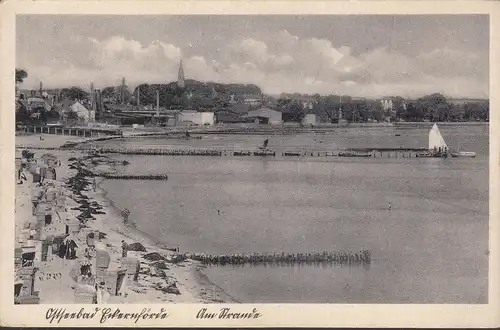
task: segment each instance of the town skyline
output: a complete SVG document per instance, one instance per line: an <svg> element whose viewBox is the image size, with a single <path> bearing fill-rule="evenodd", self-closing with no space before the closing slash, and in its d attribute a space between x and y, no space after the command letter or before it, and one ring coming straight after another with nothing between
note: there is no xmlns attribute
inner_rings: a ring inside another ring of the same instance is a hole
<svg viewBox="0 0 500 330"><path fill-rule="evenodd" d="M37 89L41 80L46 88L76 87L87 88L92 81L96 88L120 85L122 77L126 78L128 86L143 84L164 84L177 81L179 62L183 60L185 79L228 84L255 84L266 94L294 93L327 95L331 94L373 98L393 95L410 98L436 93L455 98L489 98L489 18L485 15L376 16L286 16L282 17L260 16L200 16L154 16L138 17L21 15L17 19L16 67L27 70L28 76L18 88L25 89ZM32 33L35 26L39 33ZM147 24L138 24L141 20Z"/></svg>

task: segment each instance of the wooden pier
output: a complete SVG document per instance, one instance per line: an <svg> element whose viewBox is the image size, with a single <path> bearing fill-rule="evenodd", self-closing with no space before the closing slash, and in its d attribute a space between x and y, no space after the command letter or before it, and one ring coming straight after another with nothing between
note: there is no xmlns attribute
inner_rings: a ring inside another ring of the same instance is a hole
<svg viewBox="0 0 500 330"><path fill-rule="evenodd" d="M269 149L263 150L258 150L210 149L175 149L153 148L87 148L77 147L79 151L103 154L145 155L168 156L211 156L220 157L224 156L229 157L284 157L288 158L323 157L340 157L363 158L415 158L422 157L428 150L420 149L372 149L370 151L350 149L329 151L321 150L281 150L281 151Z"/></svg>
<svg viewBox="0 0 500 330"><path fill-rule="evenodd" d="M62 135L67 136L72 136L87 137L91 138L96 137L102 137L112 135L121 135L121 131L116 129L109 129L97 127L65 127L61 125L37 126L28 125L23 127L23 131L26 133Z"/></svg>

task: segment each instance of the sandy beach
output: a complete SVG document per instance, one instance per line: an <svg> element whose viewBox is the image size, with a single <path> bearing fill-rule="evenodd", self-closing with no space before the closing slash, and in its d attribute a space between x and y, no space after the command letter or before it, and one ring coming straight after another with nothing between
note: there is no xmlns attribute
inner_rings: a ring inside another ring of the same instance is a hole
<svg viewBox="0 0 500 330"><path fill-rule="evenodd" d="M236 302L208 279L201 271L204 266L195 261L184 258L186 251L177 253L158 246L144 235L132 227L125 225L123 216L106 197L106 192L99 187L100 178L96 180L95 191L90 178L80 177L83 170L111 172L117 166L124 166L115 162L111 158L100 156L98 160L76 151L55 149L47 150L38 148L57 148L73 138L65 136L43 135L43 140L38 134L16 136L16 158L20 158L22 148L33 148L34 157L40 164L42 155L49 153L55 156L61 162L57 169L57 180L45 180L42 187L38 187L29 171L25 170L26 181L16 185L16 214L15 219L16 249L27 244L29 233L26 224L36 222L36 218L32 211L32 200L33 189L57 189L66 196L65 209L55 212L50 224L44 226L41 230L40 239L52 236L64 235L67 224L80 218L80 223L85 224L78 233L69 235L77 245L76 259L70 260L54 255L47 257L47 261L34 261L37 271L35 275L34 290L38 295L40 304L65 303L75 303L75 290L80 288L79 278L75 281L79 266L83 260L88 260L95 267L96 257L86 255L89 232L99 232L95 240L95 250L109 253L110 260L108 269L117 271L124 270L121 245L122 240L129 244L140 243L147 251L134 251L128 250L127 259L137 259L140 264L140 269L136 280L125 280L118 294L109 296L108 303L197 303ZM82 220L82 214L86 214L87 219Z"/></svg>

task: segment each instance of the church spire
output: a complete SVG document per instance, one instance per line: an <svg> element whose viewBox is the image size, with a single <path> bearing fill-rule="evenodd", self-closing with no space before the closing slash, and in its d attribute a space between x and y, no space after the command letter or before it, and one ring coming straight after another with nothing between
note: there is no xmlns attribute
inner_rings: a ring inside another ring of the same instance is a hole
<svg viewBox="0 0 500 330"><path fill-rule="evenodd" d="M177 83L178 87L183 88L185 87L185 82L184 73L183 69L182 60L180 60L180 64L178 74L178 79Z"/></svg>

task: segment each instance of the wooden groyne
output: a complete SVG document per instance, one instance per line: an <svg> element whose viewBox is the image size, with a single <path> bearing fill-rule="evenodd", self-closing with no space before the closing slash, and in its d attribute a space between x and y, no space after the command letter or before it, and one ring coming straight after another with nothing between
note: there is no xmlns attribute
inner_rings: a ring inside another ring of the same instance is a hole
<svg viewBox="0 0 500 330"><path fill-rule="evenodd" d="M106 179L127 180L167 180L168 176L165 174L161 174L153 175L155 174L145 175L135 175L115 174L105 173L101 173L99 174L94 174L94 176L96 176L101 177Z"/></svg>
<svg viewBox="0 0 500 330"><path fill-rule="evenodd" d="M87 148L79 147L76 142L73 147L65 146L65 148L96 154L110 154L172 156L212 156L219 157L224 156L235 157L248 156L271 157L338 157L361 158L414 158L429 157L427 149L417 148L349 148L341 150L330 151L320 150L284 150L280 151L268 149L266 150L244 150L222 149L173 149L151 148ZM24 146L15 146L19 149L60 150L57 147L47 148Z"/></svg>
<svg viewBox="0 0 500 330"><path fill-rule="evenodd" d="M42 147L32 146L16 145L15 148L18 149L24 149L41 150L60 150L60 147Z"/></svg>
<svg viewBox="0 0 500 330"><path fill-rule="evenodd" d="M421 152L426 151L429 149L421 148L391 148L371 147L364 147L362 148L349 148L345 149L346 151L361 152Z"/></svg>
<svg viewBox="0 0 500 330"><path fill-rule="evenodd" d="M287 253L260 254L256 253L252 254L235 254L213 255L197 254L185 255L189 258L200 262L206 265L229 265L258 264L302 264L325 263L344 265L367 265L371 263L371 252L366 250L355 252L335 252L309 253L299 253L295 254Z"/></svg>
<svg viewBox="0 0 500 330"><path fill-rule="evenodd" d="M265 150L242 150L220 149L173 149L151 148L77 148L77 150L101 154L147 155L172 156L214 156L218 157L225 156L235 157L248 156L271 157L342 157L365 158L417 158L427 151L426 149L401 149L379 148L375 149L367 148L355 148L331 151L319 150L281 150L281 151L269 149Z"/></svg>
<svg viewBox="0 0 500 330"><path fill-rule="evenodd" d="M224 152L220 150L202 149L146 149L142 148L136 149L124 149L102 148L95 148L93 149L78 149L82 151L87 151L95 153L106 154L110 154L114 153L117 154L140 155L152 155L175 156L222 156Z"/></svg>

